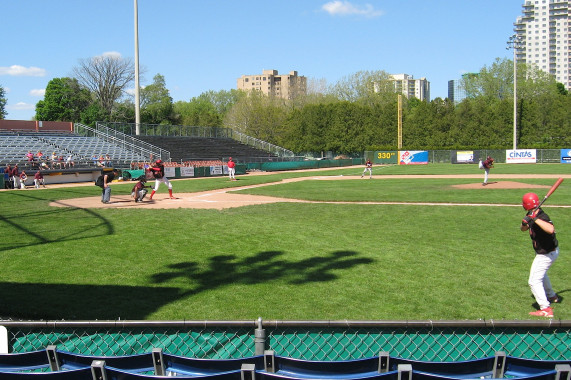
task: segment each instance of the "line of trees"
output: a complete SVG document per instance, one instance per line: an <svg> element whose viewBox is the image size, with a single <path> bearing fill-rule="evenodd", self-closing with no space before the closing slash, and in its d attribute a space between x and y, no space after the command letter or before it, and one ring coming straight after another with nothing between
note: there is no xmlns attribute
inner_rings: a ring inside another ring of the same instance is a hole
<svg viewBox="0 0 571 380"><path fill-rule="evenodd" d="M141 123L153 124L227 127L299 153L331 151L340 154L355 154L367 150L397 149L397 97L389 75L383 71L361 71L344 78L328 87L323 80L310 79L307 93L290 100L267 96L258 92L245 92L236 90L208 91L187 101L172 101L163 75L156 74L151 84L141 88ZM464 76L462 85L468 95L461 103L455 104L448 99L437 98L431 101L404 98L402 111L403 131L403 148L408 149L446 149L511 148L513 140L513 61L497 59L489 67L485 66L475 75ZM72 78L54 78L48 84L44 98L36 106L36 120L80 122L91 125L98 121L135 122L133 98L127 90L134 80L133 62L117 56L105 56L81 60ZM571 97L563 86L546 73L522 65L518 67L517 139L519 148L565 148L571 146ZM0 85L0 117L5 103L4 91Z"/></svg>

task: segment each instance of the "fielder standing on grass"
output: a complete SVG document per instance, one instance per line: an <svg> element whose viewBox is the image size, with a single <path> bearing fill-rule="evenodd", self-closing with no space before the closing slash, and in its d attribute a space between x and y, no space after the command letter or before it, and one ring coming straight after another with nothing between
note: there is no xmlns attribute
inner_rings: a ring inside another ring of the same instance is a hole
<svg viewBox="0 0 571 380"><path fill-rule="evenodd" d="M171 199L175 199L172 193L172 185L168 179L165 174L164 166L162 160L158 159L151 165L149 169L155 179L155 184L154 188L151 193L149 199L152 200L153 196L158 189L161 183L164 183L168 187L169 197Z"/></svg>
<svg viewBox="0 0 571 380"><path fill-rule="evenodd" d="M368 169L369 173L369 178L372 179L372 163L369 158L367 161L365 165L365 168L361 176L362 179L363 177L367 171Z"/></svg>
<svg viewBox="0 0 571 380"><path fill-rule="evenodd" d="M535 253L535 257L530 270L530 274L528 282L534 297L539 306L539 310L529 313L530 315L551 318L553 318L553 310L550 303L559 303L560 299L553 289L549 278L547 274L548 270L559 255L559 249L554 226L550 218L539 206L539 197L534 193L528 193L523 196L522 205L527 212L521 223L521 231L529 231Z"/></svg>
<svg viewBox="0 0 571 380"><path fill-rule="evenodd" d="M233 157L229 157L229 161L227 162L229 179L232 181L236 180L235 179L235 163L232 158Z"/></svg>

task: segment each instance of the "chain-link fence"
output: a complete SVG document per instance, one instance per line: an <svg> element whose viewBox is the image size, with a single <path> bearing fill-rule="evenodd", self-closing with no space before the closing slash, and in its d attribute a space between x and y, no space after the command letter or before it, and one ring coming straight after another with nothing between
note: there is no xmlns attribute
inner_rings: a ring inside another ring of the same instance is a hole
<svg viewBox="0 0 571 380"><path fill-rule="evenodd" d="M171 354L197 358L224 359L245 357L261 354L266 349L274 350L277 355L308 360L346 360L377 356L381 352L387 352L393 356L416 360L433 361L448 361L471 360L491 356L498 351L504 351L507 355L524 358L543 360L569 360L571 356L571 321L388 321L259 321L145 321L133 322L113 321L69 322L65 321L33 322L0 321L7 328L9 352L20 353L41 350L50 345L55 345L60 350L86 355L105 356L131 355L150 352L154 348L160 348Z"/></svg>

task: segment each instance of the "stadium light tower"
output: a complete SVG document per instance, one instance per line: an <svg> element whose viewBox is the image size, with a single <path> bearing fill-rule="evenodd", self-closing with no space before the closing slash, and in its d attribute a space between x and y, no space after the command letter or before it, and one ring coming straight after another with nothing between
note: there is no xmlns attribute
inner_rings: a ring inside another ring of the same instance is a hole
<svg viewBox="0 0 571 380"><path fill-rule="evenodd" d="M513 97L514 101L513 110L513 150L517 150L517 51L521 46L522 41L520 35L514 34L509 38L508 43L508 47L505 49L513 49Z"/></svg>
<svg viewBox="0 0 571 380"><path fill-rule="evenodd" d="M135 47L135 125L135 133L137 136L140 135L140 96L139 73L139 58L138 35L138 1L134 0L134 31L135 39L134 43Z"/></svg>

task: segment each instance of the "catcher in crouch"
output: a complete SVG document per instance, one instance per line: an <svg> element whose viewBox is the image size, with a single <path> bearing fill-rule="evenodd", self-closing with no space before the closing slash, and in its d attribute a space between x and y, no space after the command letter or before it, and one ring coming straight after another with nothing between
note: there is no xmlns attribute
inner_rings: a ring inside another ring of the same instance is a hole
<svg viewBox="0 0 571 380"><path fill-rule="evenodd" d="M149 199L152 200L153 196L159 187L160 183L164 183L168 187L169 195L170 199L175 199L172 193L172 185L168 179L165 175L164 166L162 160L158 159L151 165L149 169L155 179L155 184L154 188L151 193Z"/></svg>

